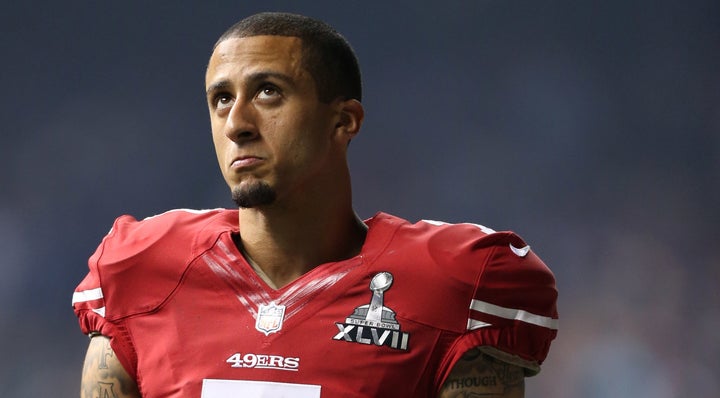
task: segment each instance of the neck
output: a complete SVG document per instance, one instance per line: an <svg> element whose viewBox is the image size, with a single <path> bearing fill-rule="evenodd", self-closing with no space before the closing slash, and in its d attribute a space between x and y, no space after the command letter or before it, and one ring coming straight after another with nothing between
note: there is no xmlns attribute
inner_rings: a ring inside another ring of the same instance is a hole
<svg viewBox="0 0 720 398"><path fill-rule="evenodd" d="M359 253L365 238L367 227L353 211L348 197L344 200L327 201L320 206L311 204L301 207L301 211L286 207L273 205L266 208L239 209L239 219L241 231L238 245L248 261L272 288L281 288L321 264L349 259Z"/></svg>

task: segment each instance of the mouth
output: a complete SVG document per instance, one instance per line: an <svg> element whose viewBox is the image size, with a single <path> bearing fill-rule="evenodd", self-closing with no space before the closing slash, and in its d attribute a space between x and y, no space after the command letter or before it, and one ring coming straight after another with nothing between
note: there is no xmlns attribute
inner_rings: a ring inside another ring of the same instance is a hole
<svg viewBox="0 0 720 398"><path fill-rule="evenodd" d="M255 166L264 160L263 158L255 156L241 156L233 159L230 164L230 168L234 170L244 169Z"/></svg>

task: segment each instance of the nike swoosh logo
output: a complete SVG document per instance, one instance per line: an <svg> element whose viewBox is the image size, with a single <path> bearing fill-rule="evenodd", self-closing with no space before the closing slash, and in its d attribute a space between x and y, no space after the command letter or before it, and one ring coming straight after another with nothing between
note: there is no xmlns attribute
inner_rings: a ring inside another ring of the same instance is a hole
<svg viewBox="0 0 720 398"><path fill-rule="evenodd" d="M530 250L530 246L528 245L519 249L511 244L509 244L510 248L516 255L520 257L524 257L528 254Z"/></svg>

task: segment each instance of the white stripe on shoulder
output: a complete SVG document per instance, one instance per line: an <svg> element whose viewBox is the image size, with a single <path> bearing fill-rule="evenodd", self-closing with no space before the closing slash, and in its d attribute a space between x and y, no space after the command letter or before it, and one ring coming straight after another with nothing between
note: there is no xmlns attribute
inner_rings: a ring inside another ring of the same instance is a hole
<svg viewBox="0 0 720 398"><path fill-rule="evenodd" d="M480 224L470 223L463 223L461 224L471 225L478 228L482 231L487 234L491 234L496 233L496 231L492 229ZM448 225L452 225L449 223L441 221L429 220L420 220L423 222L433 225L437 226Z"/></svg>
<svg viewBox="0 0 720 398"><path fill-rule="evenodd" d="M103 295L102 288L98 287L98 288L81 291L75 292L73 294L72 300L72 304L100 299L104 297Z"/></svg>
<svg viewBox="0 0 720 398"><path fill-rule="evenodd" d="M447 225L448 223L440 221L430 220L429 220L424 219L420 221L433 225L438 226L444 225Z"/></svg>
<svg viewBox="0 0 720 398"><path fill-rule="evenodd" d="M479 300L472 300L470 307L473 310L506 319L515 320L543 327L557 331L560 322L556 319L531 313L523 310L507 308L499 306ZM471 330L483 327L489 326L489 325L469 317L468 322L468 329Z"/></svg>
<svg viewBox="0 0 720 398"><path fill-rule="evenodd" d="M493 229L480 224L470 223L464 223L466 224L474 226L478 228L482 231L487 234L493 234L497 232Z"/></svg>
<svg viewBox="0 0 720 398"><path fill-rule="evenodd" d="M214 212L224 210L223 208L205 209L196 209L181 208L177 209L173 209L166 211L162 213L147 217L144 220L152 219L153 218L166 214L174 212L185 212L193 214L202 214Z"/></svg>
<svg viewBox="0 0 720 398"><path fill-rule="evenodd" d="M98 314L104 318L105 316L105 307L100 307L102 308L92 309L93 313L94 312Z"/></svg>
<svg viewBox="0 0 720 398"><path fill-rule="evenodd" d="M467 326L467 330L473 330L482 328L490 326L492 326L492 324L480 321L470 318L469 317Z"/></svg>
<svg viewBox="0 0 720 398"><path fill-rule="evenodd" d="M524 257L529 253L531 249L529 245L519 248L510 243L509 246L512 252L518 256L520 257Z"/></svg>

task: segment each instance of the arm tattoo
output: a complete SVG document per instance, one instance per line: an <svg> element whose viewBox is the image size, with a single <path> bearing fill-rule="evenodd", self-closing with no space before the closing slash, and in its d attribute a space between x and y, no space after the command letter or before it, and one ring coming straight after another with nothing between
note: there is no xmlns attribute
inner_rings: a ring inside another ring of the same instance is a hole
<svg viewBox="0 0 720 398"><path fill-rule="evenodd" d="M107 364L108 357L114 357L114 352L111 347L110 344L109 340L105 340L103 343L102 351L100 353L100 359L98 367L98 369L108 369L108 362Z"/></svg>
<svg viewBox="0 0 720 398"><path fill-rule="evenodd" d="M442 398L460 398L493 397L511 398L524 396L524 373L521 367L498 360L491 356L487 355L475 348L464 355L462 359L458 362L443 386L440 396Z"/></svg>
<svg viewBox="0 0 720 398"><path fill-rule="evenodd" d="M117 359L108 339L104 337L95 337L91 341L86 357L83 369L83 374L81 386L81 398L133 398L140 397L137 387L134 381L127 373Z"/></svg>
<svg viewBox="0 0 720 398"><path fill-rule="evenodd" d="M114 383L108 383L98 382L98 390L99 394L98 397L101 398L118 398L117 394L114 390Z"/></svg>

